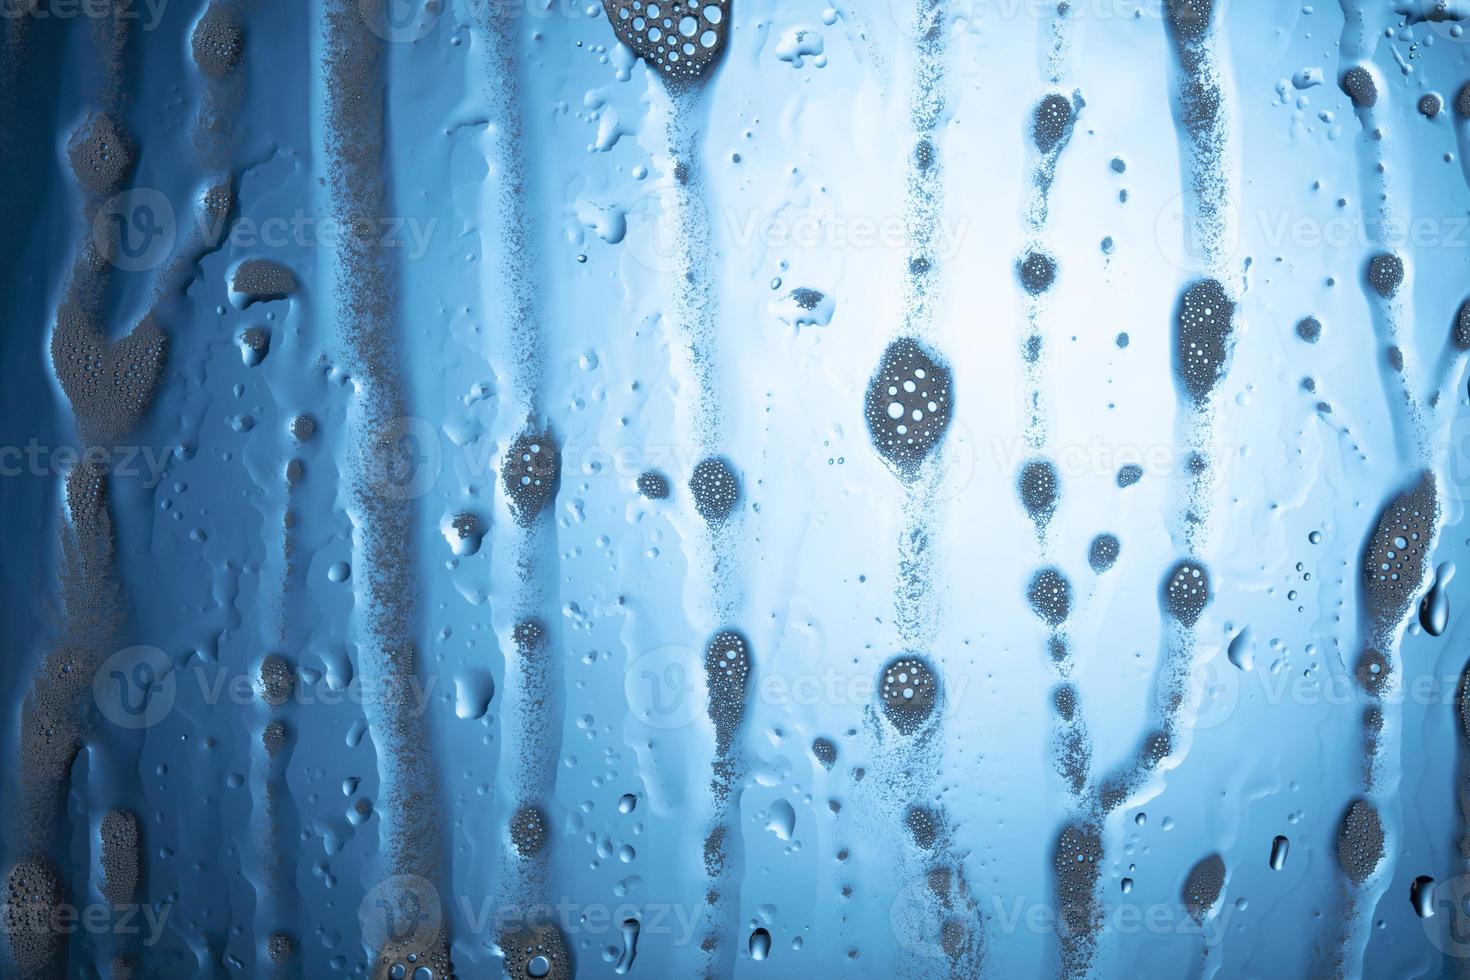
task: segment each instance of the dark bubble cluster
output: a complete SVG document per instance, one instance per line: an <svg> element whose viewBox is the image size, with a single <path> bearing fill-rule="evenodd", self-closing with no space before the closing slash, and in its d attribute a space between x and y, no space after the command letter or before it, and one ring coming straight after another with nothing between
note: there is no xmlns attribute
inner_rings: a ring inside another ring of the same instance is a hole
<svg viewBox="0 0 1470 980"><path fill-rule="evenodd" d="M919 341L908 337L896 339L888 346L866 391L865 414L871 438L878 453L905 478L910 478L943 438L952 417L951 372Z"/></svg>
<svg viewBox="0 0 1470 980"><path fill-rule="evenodd" d="M1167 22L1176 37L1187 42L1193 42L1202 39L1209 29L1217 0L1164 0L1164 11Z"/></svg>
<svg viewBox="0 0 1470 980"><path fill-rule="evenodd" d="M811 750L813 755L826 771L832 770L837 760L838 754L837 748L834 742L828 738L819 736L813 739Z"/></svg>
<svg viewBox="0 0 1470 980"><path fill-rule="evenodd" d="M1164 606L1169 615L1186 627L1193 627L1211 599L1210 582L1207 570L1201 563L1186 559L1176 564L1165 579L1163 594Z"/></svg>
<svg viewBox="0 0 1470 980"><path fill-rule="evenodd" d="M559 929L552 924L540 924L505 935L497 942L504 956L507 975L515 980L571 980L574 974L569 949Z"/></svg>
<svg viewBox="0 0 1470 980"><path fill-rule="evenodd" d="M520 526L529 528L554 499L559 485L561 462L560 452L549 429L540 431L525 430L513 440L502 463L501 478L514 517Z"/></svg>
<svg viewBox="0 0 1470 980"><path fill-rule="evenodd" d="M1053 708L1063 721L1070 722L1075 718L1078 706L1078 696L1076 688L1071 683L1063 683L1053 690L1052 698Z"/></svg>
<svg viewBox="0 0 1470 980"><path fill-rule="evenodd" d="M141 842L138 820L132 812L121 809L112 809L104 816L100 829L102 880L99 884L99 891L108 902L116 908L134 902L140 878Z"/></svg>
<svg viewBox="0 0 1470 980"><path fill-rule="evenodd" d="M1088 557L1089 565L1095 573L1101 574L1111 569L1119 557L1121 546L1120 541L1116 535L1109 533L1101 533L1094 537L1089 546Z"/></svg>
<svg viewBox="0 0 1470 980"><path fill-rule="evenodd" d="M1454 107L1456 116L1461 119L1470 119L1470 82L1466 82L1457 92L1454 102Z"/></svg>
<svg viewBox="0 0 1470 980"><path fill-rule="evenodd" d="M513 627L512 638L517 655L524 660L542 656L546 651L548 639L548 631L542 622L532 617L520 621Z"/></svg>
<svg viewBox="0 0 1470 980"><path fill-rule="evenodd" d="M1358 684L1365 691L1375 697L1382 696L1390 674L1390 664L1384 653L1372 648L1367 648L1362 652L1355 666L1355 676Z"/></svg>
<svg viewBox="0 0 1470 980"><path fill-rule="evenodd" d="M1463 352L1470 351L1470 299L1466 299L1458 309L1451 337L1454 348L1458 351Z"/></svg>
<svg viewBox="0 0 1470 980"><path fill-rule="evenodd" d="M916 846L923 850L932 850L939 839L942 831L942 822L939 814L930 807L916 804L908 807L905 813L904 822Z"/></svg>
<svg viewBox="0 0 1470 980"><path fill-rule="evenodd" d="M1064 826L1058 837L1052 858L1059 914L1068 934L1081 937L1095 929L1095 892L1100 874L1103 849L1099 828L1088 823L1074 822Z"/></svg>
<svg viewBox="0 0 1470 980"><path fill-rule="evenodd" d="M511 843L517 855L524 859L529 858L540 852L545 844L548 834L546 820L540 808L530 803L519 808L512 817L509 830Z"/></svg>
<svg viewBox="0 0 1470 980"><path fill-rule="evenodd" d="M1047 460L1033 460L1023 466L1017 478L1017 492L1030 519L1039 527L1045 527L1055 513L1059 495L1059 476L1054 466Z"/></svg>
<svg viewBox="0 0 1470 980"><path fill-rule="evenodd" d="M311 415L303 413L294 417L290 424L290 433L293 440L299 444L304 444L313 438L317 430L317 423Z"/></svg>
<svg viewBox="0 0 1470 980"><path fill-rule="evenodd" d="M1421 473L1414 486L1398 494L1381 513L1368 541L1363 560L1363 580L1366 603L1370 615L1379 627L1398 623L1409 610L1429 568L1431 540L1435 532L1440 510L1434 478L1428 471Z"/></svg>
<svg viewBox="0 0 1470 980"><path fill-rule="evenodd" d="M1362 66L1353 66L1343 73L1340 82L1342 89L1349 97L1355 107L1359 109L1373 108L1378 98L1377 86L1371 71Z"/></svg>
<svg viewBox="0 0 1470 980"><path fill-rule="evenodd" d="M1061 94L1050 93L1041 99L1033 111L1031 131L1033 141L1037 149L1044 154L1049 154L1060 144L1064 144L1071 134L1074 118L1072 102Z"/></svg>
<svg viewBox="0 0 1470 980"><path fill-rule="evenodd" d="M1055 259L1047 253L1038 249L1031 249L1016 264L1016 275L1026 292L1034 296L1049 290L1054 283L1057 269Z"/></svg>
<svg viewBox="0 0 1470 980"><path fill-rule="evenodd" d="M1403 260L1396 254L1384 252L1375 255L1370 259L1366 274L1367 282L1379 296L1386 299L1395 295L1403 282L1405 271Z"/></svg>
<svg viewBox="0 0 1470 980"><path fill-rule="evenodd" d="M270 351L271 335L269 329L261 325L251 325L241 332L239 339L239 344L245 365L249 367L254 367L261 364Z"/></svg>
<svg viewBox="0 0 1470 980"><path fill-rule="evenodd" d="M645 497L651 500L663 500L669 497L671 490L668 478L659 472L650 470L642 473L637 477L636 483L638 491Z"/></svg>
<svg viewBox="0 0 1470 980"><path fill-rule="evenodd" d="M933 714L938 698L938 681L933 669L920 657L903 653L888 662L881 671L879 689L880 705L889 722L902 734L911 735L923 727Z"/></svg>
<svg viewBox="0 0 1470 980"><path fill-rule="evenodd" d="M1233 343L1234 320L1236 305L1220 281L1213 278L1204 278L1191 283L1182 295L1176 310L1174 338L1174 367L1177 383L1197 406L1205 404L1227 372Z"/></svg>
<svg viewBox="0 0 1470 980"><path fill-rule="evenodd" d="M717 754L722 757L728 755L745 714L752 661L748 642L740 632L733 630L722 630L714 635L707 645L705 657L706 680L708 691L708 714L715 727Z"/></svg>
<svg viewBox="0 0 1470 980"><path fill-rule="evenodd" d="M739 478L727 460L718 456L708 456L695 466L689 481L689 487L697 512L710 525L720 525L732 514L740 500L741 491Z"/></svg>
<svg viewBox="0 0 1470 980"><path fill-rule="evenodd" d="M933 141L927 137L923 137L916 143L914 151L914 162L917 169L922 172L927 172L932 168L936 160L936 151Z"/></svg>
<svg viewBox="0 0 1470 980"><path fill-rule="evenodd" d="M278 719L268 723L262 732L261 739L263 747L270 758L275 758L288 746L290 738L290 730L284 721Z"/></svg>
<svg viewBox="0 0 1470 980"><path fill-rule="evenodd" d="M97 322L70 301L58 309L51 344L52 363L85 439L105 446L131 433L144 418L155 396L167 354L167 336L154 318L146 317L126 336L108 345Z"/></svg>
<svg viewBox="0 0 1470 980"><path fill-rule="evenodd" d="M1140 481L1144 473L1142 466L1137 464L1126 464L1117 471L1116 483L1119 488L1126 488L1132 486Z"/></svg>
<svg viewBox="0 0 1470 980"><path fill-rule="evenodd" d="M98 196L112 195L119 192L132 174L136 161L136 151L133 141L110 114L98 113L88 117L71 136L67 149L68 159L75 178L84 189Z"/></svg>
<svg viewBox="0 0 1470 980"><path fill-rule="evenodd" d="M263 701L274 708L283 705L293 696L296 682L296 673L291 664L280 654L270 654L262 661L259 669L258 690Z"/></svg>
<svg viewBox="0 0 1470 980"><path fill-rule="evenodd" d="M244 49L244 34L240 19L228 4L216 1L209 5L195 26L191 39L192 56L200 71L210 78L223 78L232 72L238 64Z"/></svg>
<svg viewBox="0 0 1470 980"><path fill-rule="evenodd" d="M456 541L453 550L456 555L469 556L478 552L487 529L484 520L478 513L468 510L462 510L453 515L450 522Z"/></svg>
<svg viewBox="0 0 1470 980"><path fill-rule="evenodd" d="M1385 854L1386 838L1380 815L1375 807L1365 799L1358 799L1351 804L1340 825L1337 840L1337 856L1339 864L1349 879L1356 885L1360 885L1376 872Z"/></svg>
<svg viewBox="0 0 1470 980"><path fill-rule="evenodd" d="M271 963L278 966L285 964L291 960L294 955L296 944L290 936L284 933L275 933L268 938L266 946L267 956Z"/></svg>
<svg viewBox="0 0 1470 980"><path fill-rule="evenodd" d="M1433 119L1439 116L1443 108L1443 99L1436 93L1426 93L1420 97L1417 103L1417 109L1421 115L1429 119Z"/></svg>
<svg viewBox="0 0 1470 980"><path fill-rule="evenodd" d="M1322 326L1319 320L1314 316L1307 316L1298 321L1295 328L1297 336L1306 343L1317 343L1321 336Z"/></svg>
<svg viewBox="0 0 1470 980"><path fill-rule="evenodd" d="M1219 854L1211 854L1195 864L1188 874L1183 887L1182 897L1189 915L1197 923L1201 923L1219 901L1225 885L1226 869L1223 859Z"/></svg>
<svg viewBox="0 0 1470 980"><path fill-rule="evenodd" d="M1027 598L1033 612L1049 626L1058 627L1065 622L1070 613L1072 597L1070 584L1065 575L1056 567L1046 567L1036 572L1028 584Z"/></svg>
<svg viewBox="0 0 1470 980"><path fill-rule="evenodd" d="M292 271L280 263L273 260L261 258L251 258L241 262L234 272L231 283L231 291L243 297L246 306L259 302L277 301L288 297L297 289L297 279Z"/></svg>
<svg viewBox="0 0 1470 980"><path fill-rule="evenodd" d="M603 7L619 41L669 79L692 80L703 76L718 59L724 47L729 28L731 1L725 0L603 0Z"/></svg>
<svg viewBox="0 0 1470 980"><path fill-rule="evenodd" d="M23 975L52 975L45 973L60 950L61 935L55 928L55 917L62 906L61 887L52 867L43 860L21 860L11 870L6 879L3 918L4 933L9 945L11 961Z"/></svg>

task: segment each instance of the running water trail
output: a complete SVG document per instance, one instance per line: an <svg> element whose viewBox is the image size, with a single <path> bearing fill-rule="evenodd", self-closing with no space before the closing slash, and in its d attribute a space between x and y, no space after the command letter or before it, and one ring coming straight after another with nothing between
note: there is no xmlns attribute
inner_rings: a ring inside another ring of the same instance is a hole
<svg viewBox="0 0 1470 980"><path fill-rule="evenodd" d="M1237 298L1228 286L1231 245L1237 236L1231 123L1233 111L1224 42L1220 35L1221 9L1213 0L1166 0L1164 31L1174 57L1172 105L1182 145L1185 252L1198 260L1200 275L1186 285L1172 314L1173 375L1180 408L1175 445L1182 453L1183 473L1170 526L1176 547L1185 554L1167 572L1158 589L1164 624L1144 739L1130 760L1097 781L1087 802L1059 834L1053 853L1054 884L1061 904L1060 954L1064 975L1083 976L1091 969L1102 921L1098 885L1106 850L1106 818L1144 795L1169 760L1183 757L1193 736L1190 716L1198 621L1213 597L1214 583L1200 555L1209 548L1212 475L1218 465L1212 450L1215 397L1230 367L1236 336ZM1102 565L1115 553L1116 540L1095 542Z"/></svg>
<svg viewBox="0 0 1470 980"><path fill-rule="evenodd" d="M439 776L424 710L420 634L413 540L418 514L411 491L395 476L406 420L412 414L403 368L397 304L397 268L371 231L389 207L382 167L384 46L355 0L329 0L318 19L319 76L325 126L320 131L327 214L354 233L342 236L333 248L331 275L342 357L355 385L347 419L350 434L345 493L353 530L358 670L372 694L364 707L378 756L380 825L378 883L369 895L368 916L392 915L391 909L434 898L447 870ZM439 980L453 977L447 923L442 915L428 915L406 933L363 922L373 978L404 975L424 966Z"/></svg>
<svg viewBox="0 0 1470 980"><path fill-rule="evenodd" d="M707 880L707 922L699 942L702 976L728 976L737 959L742 858L739 797L747 766L742 741L748 693L757 663L750 642L737 625L744 613L745 593L740 550L745 521L742 480L733 462L722 455L730 439L725 407L735 402L721 373L718 279L719 253L711 195L702 156L710 78L724 53L736 11L729 0L693 5L675 0L653 18L643 5L620 0L604 0L603 7L619 41L647 63L651 75L650 118L663 148L659 162L664 184L659 253L667 293L664 312L676 374L687 380L689 395L677 407L684 438L696 461L686 483L698 520L690 525L690 566L700 578L693 586L695 624L706 632L705 666L708 714L715 731L715 751L709 774L710 803L702 847L702 864Z"/></svg>
<svg viewBox="0 0 1470 980"><path fill-rule="evenodd" d="M485 80L482 97L490 125L486 143L492 177L481 205L491 265L481 285L492 326L484 356L504 372L502 425L501 508L491 524L491 553L506 557L493 565L491 595L497 597L496 621L504 663L501 752L495 778L507 824L495 830L501 840L492 891L499 932L494 938L508 971L521 977L530 959L545 956L552 976L571 975L571 948L557 926L534 911L552 904L550 828L560 823L560 815L552 813L562 722L562 644L558 628L558 561L555 505L561 481L561 449L547 415L542 260L543 248L535 230L543 225L538 203L536 133L527 108L520 21L485 8L475 24L485 46Z"/></svg>
<svg viewBox="0 0 1470 980"><path fill-rule="evenodd" d="M858 819L889 835L897 821L907 842L894 858L900 890L895 909L910 921L938 923L939 935L898 936L901 945L946 960L951 976L975 976L982 964L985 926L965 878L947 815L935 801L943 756L943 681L935 648L943 603L941 581L943 443L955 410L952 370L932 345L939 321L940 236L944 197L941 133L946 111L947 57L947 5L937 0L917 0L909 11L912 40L909 109L912 145L905 173L904 216L907 235L902 280L902 322L897 337L888 344L866 389L864 411L872 445L900 481L903 492L897 548L897 587L893 599L894 655L879 672L876 710L869 709L867 727L874 757L881 759ZM923 958L901 960L900 971L928 974Z"/></svg>

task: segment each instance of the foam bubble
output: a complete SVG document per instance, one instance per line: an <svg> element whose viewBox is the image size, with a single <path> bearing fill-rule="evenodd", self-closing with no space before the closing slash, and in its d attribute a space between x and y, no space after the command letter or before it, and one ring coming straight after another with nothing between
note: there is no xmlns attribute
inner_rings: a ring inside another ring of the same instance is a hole
<svg viewBox="0 0 1470 980"><path fill-rule="evenodd" d="M1339 865L1354 884L1360 885L1375 873L1385 854L1386 839L1380 816L1376 808L1365 799L1358 799L1351 804L1340 825L1337 840L1337 856Z"/></svg>
<svg viewBox="0 0 1470 980"><path fill-rule="evenodd" d="M62 895L59 882L51 866L42 859L26 859L17 863L6 878L3 914L4 935L8 941L12 961L23 975L42 975L53 963L61 949L61 935L55 928L56 916L62 907Z"/></svg>
<svg viewBox="0 0 1470 980"><path fill-rule="evenodd" d="M1377 626L1383 628L1402 622L1429 570L1430 548L1440 510L1434 478L1428 471L1421 473L1414 486L1398 494L1381 513L1370 537L1363 558L1363 585L1368 612Z"/></svg>
<svg viewBox="0 0 1470 980"><path fill-rule="evenodd" d="M1314 316L1306 316L1298 322L1295 329L1298 337L1308 343L1317 343L1321 336L1322 326L1319 320Z"/></svg>
<svg viewBox="0 0 1470 980"><path fill-rule="evenodd" d="M512 817L509 830L511 843L518 856L524 859L529 858L541 851L545 844L548 836L548 831L545 818L540 808L532 804L526 804L519 808Z"/></svg>
<svg viewBox="0 0 1470 980"><path fill-rule="evenodd" d="M1211 854L1200 861L1191 869L1184 884L1182 896L1189 914L1196 923L1202 923L1205 918L1218 903L1225 884L1226 868L1220 854Z"/></svg>
<svg viewBox="0 0 1470 980"><path fill-rule="evenodd" d="M664 500L670 496L671 488L668 478L659 472L649 470L639 475L637 479L637 488L642 495L651 500Z"/></svg>
<svg viewBox="0 0 1470 980"><path fill-rule="evenodd" d="M508 976L514 978L541 978L545 980L572 980L573 969L569 950L561 933L554 925L542 924L511 932L501 937L498 944L505 958L505 966Z"/></svg>
<svg viewBox="0 0 1470 980"><path fill-rule="evenodd" d="M831 771L835 764L838 756L838 751L834 742L828 738L819 736L813 739L811 750L814 756L826 771Z"/></svg>
<svg viewBox="0 0 1470 980"><path fill-rule="evenodd" d="M727 629L716 633L707 644L705 659L706 680L708 691L708 714L715 727L717 752L720 757L728 756L745 714L747 702L747 691L752 664L749 645L744 636L737 631Z"/></svg>
<svg viewBox="0 0 1470 980"><path fill-rule="evenodd" d="M1032 120L1032 139L1037 149L1044 154L1048 154L1070 136L1073 124L1073 106L1070 100L1057 93L1050 93L1041 99L1033 111Z"/></svg>
<svg viewBox="0 0 1470 980"><path fill-rule="evenodd" d="M893 341L885 351L879 365L868 386L865 399L865 413L871 438L876 450L904 479L911 479L945 434L952 415L951 372L925 346L915 339L904 337Z"/></svg>
<svg viewBox="0 0 1470 980"><path fill-rule="evenodd" d="M1038 249L1029 250L1016 264L1016 275L1024 289L1031 295L1038 295L1048 290L1054 283L1057 269L1055 259L1045 252Z"/></svg>
<svg viewBox="0 0 1470 980"><path fill-rule="evenodd" d="M1118 488L1127 488L1139 482L1144 474L1141 466L1137 464L1126 464L1119 469L1116 478Z"/></svg>
<svg viewBox="0 0 1470 980"><path fill-rule="evenodd" d="M299 444L304 444L313 438L317 430L317 423L311 415L302 413L294 417L290 424L290 433L293 439Z"/></svg>
<svg viewBox="0 0 1470 980"><path fill-rule="evenodd" d="M716 525L723 523L735 509L740 499L741 492L739 479L728 462L720 456L710 456L702 460L695 466L689 482L689 488L693 498L696 510L709 524Z"/></svg>
<svg viewBox="0 0 1470 980"><path fill-rule="evenodd" d="M1198 407L1205 404L1228 370L1233 341L1235 304L1218 279L1208 278L1195 281L1186 288L1176 309L1174 340L1174 370L1178 386Z"/></svg>
<svg viewBox="0 0 1470 980"><path fill-rule="evenodd" d="M98 113L88 117L72 135L68 143L67 154L74 176L83 188L99 197L119 193L131 175L136 163L136 152L132 140L109 113Z"/></svg>
<svg viewBox="0 0 1470 980"><path fill-rule="evenodd" d="M516 437L507 451L501 470L502 483L516 521L521 527L530 527L541 512L550 506L558 490L561 464L560 452L549 430L538 432L527 430Z"/></svg>
<svg viewBox="0 0 1470 980"><path fill-rule="evenodd" d="M283 705L293 696L296 682L296 673L289 661L279 654L270 654L261 662L257 689L263 701L274 708Z"/></svg>
<svg viewBox="0 0 1470 980"><path fill-rule="evenodd" d="M240 297L242 305L247 307L257 302L267 302L285 299L297 289L297 280L291 270L276 261L262 258L251 258L243 261L237 266L233 274L230 288L232 293Z"/></svg>
<svg viewBox="0 0 1470 980"><path fill-rule="evenodd" d="M618 40L669 79L687 80L699 79L717 62L724 48L730 23L731 0L603 0L603 8Z"/></svg>
<svg viewBox="0 0 1470 980"><path fill-rule="evenodd" d="M1176 564L1165 579L1163 594L1164 607L1171 616L1186 627L1193 627L1211 599L1210 581L1207 569L1199 562L1186 559Z"/></svg>
<svg viewBox="0 0 1470 980"><path fill-rule="evenodd" d="M1095 891L1099 879L1103 848L1099 829L1090 823L1074 822L1064 826L1059 835L1053 852L1052 861L1059 916L1065 927L1064 934L1075 939L1088 936L1095 932Z"/></svg>
<svg viewBox="0 0 1470 980"><path fill-rule="evenodd" d="M1094 537L1090 543L1088 556L1089 564L1095 573L1101 574L1111 569L1119 557L1121 545L1118 537L1110 533L1102 533Z"/></svg>
<svg viewBox="0 0 1470 980"><path fill-rule="evenodd" d="M1040 528L1046 526L1054 515L1059 496L1059 476L1054 466L1048 460L1033 460L1023 465L1017 480L1017 490L1023 505L1032 521Z"/></svg>
<svg viewBox="0 0 1470 980"><path fill-rule="evenodd" d="M1036 572L1028 584L1027 597L1033 612L1048 625L1055 628L1063 624L1069 616L1072 596L1070 584L1065 575L1056 567L1047 567Z"/></svg>
<svg viewBox="0 0 1470 980"><path fill-rule="evenodd" d="M932 850L939 840L943 827L942 817L930 807L916 804L909 806L905 813L904 822L916 846L923 850Z"/></svg>
<svg viewBox="0 0 1470 980"><path fill-rule="evenodd" d="M268 938L266 946L267 956L271 963L275 965L283 965L293 958L295 950L295 942L289 935L282 933L275 933Z"/></svg>
<svg viewBox="0 0 1470 980"><path fill-rule="evenodd" d="M1365 66L1353 66L1343 73L1340 82L1342 89L1349 97L1356 108L1363 109L1371 108L1377 103L1378 95L1376 83L1372 74Z"/></svg>
<svg viewBox="0 0 1470 980"><path fill-rule="evenodd" d="M107 901L115 907L127 905L134 901L140 877L140 837L138 820L131 812L121 809L112 809L104 816L100 829L102 880L99 884L99 891Z"/></svg>
<svg viewBox="0 0 1470 980"><path fill-rule="evenodd" d="M1370 259L1366 274L1367 282L1380 297L1389 298L1396 294L1403 282L1405 271L1403 260L1396 254L1384 252L1375 255Z"/></svg>
<svg viewBox="0 0 1470 980"><path fill-rule="evenodd" d="M899 654L883 667L880 677L879 691L880 705L889 722L902 734L911 735L920 730L932 716L938 700L938 677L927 662L914 654Z"/></svg>
<svg viewBox="0 0 1470 980"><path fill-rule="evenodd" d="M193 59L202 73L211 78L223 78L236 68L243 52L244 42L243 28L236 14L227 4L220 2L211 2L197 23L192 34L191 45Z"/></svg>

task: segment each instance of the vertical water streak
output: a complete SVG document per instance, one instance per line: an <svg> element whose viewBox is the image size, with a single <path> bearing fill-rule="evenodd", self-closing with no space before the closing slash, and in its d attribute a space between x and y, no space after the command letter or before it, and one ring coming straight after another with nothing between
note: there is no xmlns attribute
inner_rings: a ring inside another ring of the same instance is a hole
<svg viewBox="0 0 1470 980"><path fill-rule="evenodd" d="M345 492L353 533L358 669L367 692L365 711L379 757L379 896L389 902L418 888L436 893L447 861L442 835L439 779L425 714L413 530L419 522L412 488L396 479L395 468L411 407L401 359L396 267L375 233L389 203L384 173L384 45L367 21L381 4L328 0L318 19L319 68L324 125L320 132L328 213L344 231L333 250L332 287L343 358L354 384L347 420L351 437ZM447 921L439 914L405 934L365 936L374 978L425 966L438 980L452 977Z"/></svg>
<svg viewBox="0 0 1470 980"><path fill-rule="evenodd" d="M604 0L603 6L617 39L646 63L652 77L650 118L664 148L659 164L663 184L658 255L666 289L664 312L676 374L688 380L689 394L676 406L685 441L696 462L687 482L698 521L691 521L690 566L698 576L695 626L710 635L705 654L708 711L717 743L708 779L712 797L702 844L708 922L700 940L701 976L727 976L736 962L741 861L740 792L746 768L742 743L747 689L757 664L748 641L737 627L745 602L740 546L744 522L743 489L737 468L724 455L730 438L725 406L732 404L721 372L718 273L721 264L703 150L710 77L724 54L736 10L728 0L689 4L675 0L659 11L621 0Z"/></svg>

